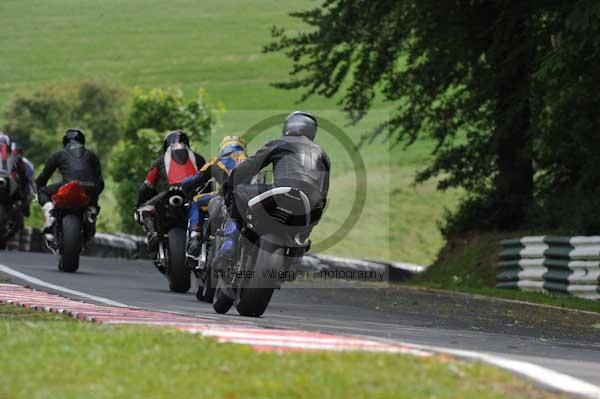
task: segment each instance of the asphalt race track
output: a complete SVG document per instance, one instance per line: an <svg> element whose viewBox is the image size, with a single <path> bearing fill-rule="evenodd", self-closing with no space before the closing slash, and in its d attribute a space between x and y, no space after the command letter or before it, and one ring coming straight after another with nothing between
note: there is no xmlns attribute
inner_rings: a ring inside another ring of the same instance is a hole
<svg viewBox="0 0 600 399"><path fill-rule="evenodd" d="M177 294L169 292L166 280L156 270L149 261L134 261L100 258L82 258L80 270L74 274L60 273L56 267L56 258L52 255L14 252L1 252L0 265L51 284L132 306L156 310L163 310L273 328L290 328L365 336L432 346L483 352L536 364L600 386L600 315L533 306L455 294L420 290L399 286L392 287L332 281L329 288L293 288L295 284L289 284L275 294L270 306L263 318L255 319L240 317L234 309L227 315L217 315L210 305L196 301L192 288L188 294ZM13 282L65 295L58 290L41 287L19 278L0 272ZM71 293L70 298L83 299Z"/></svg>

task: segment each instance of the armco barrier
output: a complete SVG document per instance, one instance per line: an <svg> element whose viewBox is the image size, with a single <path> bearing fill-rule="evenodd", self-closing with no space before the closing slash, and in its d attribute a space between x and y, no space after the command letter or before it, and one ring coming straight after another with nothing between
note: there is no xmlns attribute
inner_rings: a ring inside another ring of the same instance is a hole
<svg viewBox="0 0 600 399"><path fill-rule="evenodd" d="M423 266L406 263L351 259L312 254L306 254L302 261L302 267L309 270L326 271L368 271L383 272L387 279L394 281L403 281L424 270ZM143 237L121 233L111 234L97 233L94 239L85 250L84 255L90 256L133 259L148 258L145 249L145 241ZM7 249L31 252L48 252L43 242L43 237L39 230L27 227L23 231L8 242Z"/></svg>
<svg viewBox="0 0 600 399"><path fill-rule="evenodd" d="M503 240L501 244L500 261L498 265L497 288L516 288L524 290L561 292L584 298L600 300L600 236L559 237L555 236L534 236L518 239Z"/></svg>
<svg viewBox="0 0 600 399"><path fill-rule="evenodd" d="M136 236L124 234L111 234L97 233L94 239L85 250L84 255L102 257L127 258L131 259L142 258L146 256L144 248L144 239ZM44 243L43 237L39 229L27 227L7 242L7 249L28 252L49 252Z"/></svg>

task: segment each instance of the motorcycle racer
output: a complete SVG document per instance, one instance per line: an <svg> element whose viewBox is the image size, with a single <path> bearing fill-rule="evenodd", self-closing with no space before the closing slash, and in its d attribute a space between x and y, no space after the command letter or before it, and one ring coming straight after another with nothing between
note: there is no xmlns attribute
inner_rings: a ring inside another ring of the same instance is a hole
<svg viewBox="0 0 600 399"><path fill-rule="evenodd" d="M194 196L190 205L189 222L190 230L188 244L188 256L195 258L199 255L202 239L201 234L204 221L208 212L208 205L210 201L218 195L222 194L222 187L236 166L247 159L247 146L245 140L236 136L225 136L219 145L219 156L205 164L196 175L183 179L182 188L188 197L191 197L193 192L199 192ZM210 190L205 189L213 182Z"/></svg>
<svg viewBox="0 0 600 399"><path fill-rule="evenodd" d="M318 127L316 118L309 113L298 111L288 115L284 123L281 137L269 142L252 156L235 168L224 186L224 192L229 215L224 230L224 240L220 249L217 262L222 265L231 264L234 260L243 217L247 213L248 201L257 195L271 189L275 186L287 186L299 189L307 195L311 208L311 219L317 224L325 207L329 186L330 164L329 159L323 148L314 142ZM274 185L264 185L248 184L252 178L262 169L271 164L273 165Z"/></svg>
<svg viewBox="0 0 600 399"><path fill-rule="evenodd" d="M89 209L94 215L93 220L99 212L98 199L104 188L104 182L100 162L96 154L85 147L85 135L80 129L68 129L63 136L63 149L54 153L48 158L42 171L35 180L38 190L38 200L42 208L45 218L43 232L51 242L51 228L55 220L52 214L55 205L52 200L52 196L58 192L60 188L68 183L76 181L84 188L89 197ZM46 185L57 168L61 176L61 182L54 184Z"/></svg>
<svg viewBox="0 0 600 399"><path fill-rule="evenodd" d="M28 179L27 172L27 166L21 157L19 157L17 153L13 151L13 142L9 136L0 131L0 172L10 177L20 184L22 196L24 199L27 188Z"/></svg>
<svg viewBox="0 0 600 399"><path fill-rule="evenodd" d="M20 158L21 162L23 162L24 172L23 197L24 198L23 209L23 213L26 217L30 215L30 204L35 194L35 183L34 176L35 170L33 165L24 155L23 147L20 144L13 141L11 145L12 152L14 156Z"/></svg>
<svg viewBox="0 0 600 399"><path fill-rule="evenodd" d="M176 130L167 133L163 141L163 154L153 162L138 193L137 210L140 216L140 222L146 231L148 252L154 253L158 249L159 239L155 223L156 215L156 205L164 196L168 187L181 184L185 178L195 175L205 164L204 158L191 150L189 138L183 131Z"/></svg>

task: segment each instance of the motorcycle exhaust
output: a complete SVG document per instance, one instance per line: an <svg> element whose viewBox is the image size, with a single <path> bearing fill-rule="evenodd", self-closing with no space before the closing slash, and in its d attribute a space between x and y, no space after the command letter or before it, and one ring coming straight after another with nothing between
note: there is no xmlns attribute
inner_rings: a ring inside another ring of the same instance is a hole
<svg viewBox="0 0 600 399"><path fill-rule="evenodd" d="M169 198L169 204L174 207L179 207L183 205L184 204L184 200L182 196L176 195Z"/></svg>
<svg viewBox="0 0 600 399"><path fill-rule="evenodd" d="M9 181L8 183L8 179L4 178L0 178L0 189L4 189L8 187Z"/></svg>

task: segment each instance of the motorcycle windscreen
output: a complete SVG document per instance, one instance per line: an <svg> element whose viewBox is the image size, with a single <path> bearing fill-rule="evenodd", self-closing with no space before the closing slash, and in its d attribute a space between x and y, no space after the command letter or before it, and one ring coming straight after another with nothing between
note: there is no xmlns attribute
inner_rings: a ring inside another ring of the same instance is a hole
<svg viewBox="0 0 600 399"><path fill-rule="evenodd" d="M52 199L56 207L62 209L78 209L87 207L89 203L89 196L83 187L77 181L72 181L62 186L52 197Z"/></svg>

